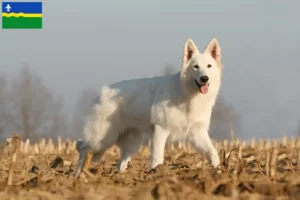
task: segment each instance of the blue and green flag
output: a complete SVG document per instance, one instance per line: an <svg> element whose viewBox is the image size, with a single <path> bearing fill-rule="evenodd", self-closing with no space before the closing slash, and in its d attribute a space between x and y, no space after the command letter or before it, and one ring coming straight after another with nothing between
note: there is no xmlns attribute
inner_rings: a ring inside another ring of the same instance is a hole
<svg viewBox="0 0 300 200"><path fill-rule="evenodd" d="M2 28L5 29L41 29L42 27L42 2L2 2Z"/></svg>

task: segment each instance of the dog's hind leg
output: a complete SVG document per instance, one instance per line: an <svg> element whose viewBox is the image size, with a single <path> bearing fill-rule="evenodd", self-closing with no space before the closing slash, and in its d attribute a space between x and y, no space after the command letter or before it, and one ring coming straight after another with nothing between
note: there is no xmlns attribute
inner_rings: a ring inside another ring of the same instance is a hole
<svg viewBox="0 0 300 200"><path fill-rule="evenodd" d="M162 164L163 164L164 158L164 151L166 142L170 132L157 125L154 125L154 131L151 140L151 168L154 169L157 165Z"/></svg>
<svg viewBox="0 0 300 200"><path fill-rule="evenodd" d="M90 161L91 156L87 156L95 153L93 160L100 159L106 150L116 143L118 139L121 125L122 125L122 121L120 118L119 112L117 112L118 106L117 102L110 99L109 96L106 96L103 101L103 98L100 103L94 105L90 115L88 117L84 126L83 133L84 137L84 142L79 143L77 149L79 152L79 162L77 170L75 174L75 178L79 176L83 167L83 166L87 166ZM87 157L89 158L87 162Z"/></svg>
<svg viewBox="0 0 300 200"><path fill-rule="evenodd" d="M86 170L84 169L88 167L88 164L89 166L91 156L88 155L91 154L92 150L91 148L88 144L81 140L78 140L76 146L76 148L79 154L79 157L78 166L75 172L75 178L79 177L80 174L82 170Z"/></svg>
<svg viewBox="0 0 300 200"><path fill-rule="evenodd" d="M103 156L104 152L103 150L95 152L94 151L92 158L92 162L100 161Z"/></svg>
<svg viewBox="0 0 300 200"><path fill-rule="evenodd" d="M123 172L124 171L127 169L128 165L128 164L131 160L132 156L137 153L140 147L143 140L143 135L136 129L131 128L126 130L125 130L123 134L119 136L117 143L120 149L121 156L120 160L118 164L119 171Z"/></svg>
<svg viewBox="0 0 300 200"><path fill-rule="evenodd" d="M75 177L78 177L85 166L89 167L88 166L90 162L91 161L95 162L100 160L107 149L117 142L117 138L116 140L112 140L111 138L107 137L103 139L103 141L98 145L101 147L96 150L92 149L88 143L81 142L79 146L78 144L77 150L79 153L79 161L77 169L75 173ZM88 168L84 169L87 170L87 169Z"/></svg>
<svg viewBox="0 0 300 200"><path fill-rule="evenodd" d="M77 145L76 144L76 148L79 153L79 161L77 169L74 177L78 177L85 166L85 169L83 170L87 170L87 167L92 159L93 162L101 159L106 150L116 143L118 139L118 135L117 134L113 134L110 132L106 132L101 138L97 138L97 140L93 140L93 144L91 147L91 141L85 142L87 141L79 141Z"/></svg>

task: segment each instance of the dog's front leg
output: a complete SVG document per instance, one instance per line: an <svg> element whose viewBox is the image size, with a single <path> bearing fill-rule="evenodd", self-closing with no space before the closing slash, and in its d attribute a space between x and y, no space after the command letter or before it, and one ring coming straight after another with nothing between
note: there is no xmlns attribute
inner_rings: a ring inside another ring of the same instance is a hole
<svg viewBox="0 0 300 200"><path fill-rule="evenodd" d="M164 152L166 141L170 133L170 132L157 125L154 125L154 131L152 136L151 147L151 168L154 169L157 165L162 164L163 164L164 158Z"/></svg>
<svg viewBox="0 0 300 200"><path fill-rule="evenodd" d="M213 145L210 138L207 129L204 127L206 126L197 125L193 127L191 131L191 137L193 146L197 149L198 152L202 151L204 152L206 157L209 161L214 168L215 166L215 168L219 166L220 162L219 156L217 151Z"/></svg>

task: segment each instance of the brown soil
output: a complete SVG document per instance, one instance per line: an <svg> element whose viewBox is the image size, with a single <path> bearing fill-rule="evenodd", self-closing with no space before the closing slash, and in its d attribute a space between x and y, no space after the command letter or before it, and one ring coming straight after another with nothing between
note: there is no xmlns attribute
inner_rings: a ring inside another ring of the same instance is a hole
<svg viewBox="0 0 300 200"><path fill-rule="evenodd" d="M119 158L118 148L114 147L107 151L101 161L91 164L89 171L78 179L74 178L78 157L78 153L74 151L59 154L55 153L19 153L14 167L11 166L11 150L3 149L0 155L0 199L31 199L53 199L57 200L64 199L80 200L91 199L140 199L144 200L195 199L293 199L300 199L300 177L298 159L298 148L288 148L284 147L272 148L264 148L260 149L248 147L243 149L228 146L227 149L220 149L220 154L222 165L220 170L213 170L202 155L190 150L174 149L167 149L165 155L165 163L154 170L149 170L149 149L145 147L133 158L127 171L123 173L119 173L116 165ZM8 177L10 168L13 168L13 184L8 187Z"/></svg>

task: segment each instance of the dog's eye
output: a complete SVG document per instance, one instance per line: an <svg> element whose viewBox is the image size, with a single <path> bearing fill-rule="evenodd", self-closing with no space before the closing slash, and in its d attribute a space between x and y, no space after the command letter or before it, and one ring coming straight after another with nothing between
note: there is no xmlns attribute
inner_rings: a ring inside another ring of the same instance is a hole
<svg viewBox="0 0 300 200"><path fill-rule="evenodd" d="M207 68L211 68L212 66L213 65L209 64L208 63Z"/></svg>
<svg viewBox="0 0 300 200"><path fill-rule="evenodd" d="M198 65L194 65L195 70L196 69L199 69L199 66Z"/></svg>

